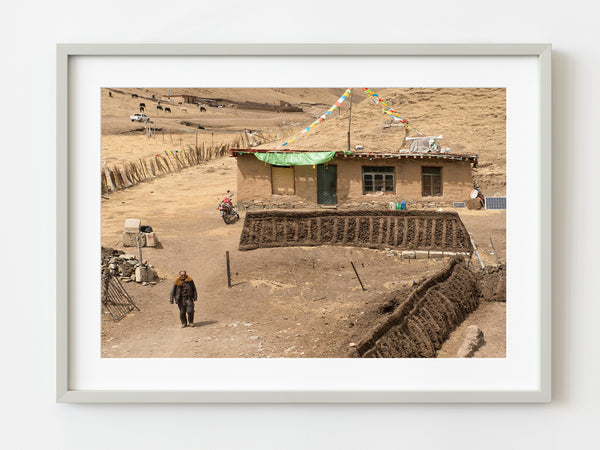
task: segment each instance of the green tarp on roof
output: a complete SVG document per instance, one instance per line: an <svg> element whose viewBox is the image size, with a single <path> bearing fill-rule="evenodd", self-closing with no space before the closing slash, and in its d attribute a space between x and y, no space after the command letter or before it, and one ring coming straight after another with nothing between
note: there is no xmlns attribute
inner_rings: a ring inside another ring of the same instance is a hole
<svg viewBox="0 0 600 450"><path fill-rule="evenodd" d="M315 152L293 153L253 153L257 158L262 161L269 164L280 166L311 165L316 165L325 163L330 161L334 158L336 151L329 151L327 152Z"/></svg>

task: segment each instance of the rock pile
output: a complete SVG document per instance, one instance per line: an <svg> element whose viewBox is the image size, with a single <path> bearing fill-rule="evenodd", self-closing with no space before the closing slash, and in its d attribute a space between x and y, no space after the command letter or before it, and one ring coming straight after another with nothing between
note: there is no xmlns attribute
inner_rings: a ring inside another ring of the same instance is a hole
<svg viewBox="0 0 600 450"><path fill-rule="evenodd" d="M121 279L128 282L133 281L146 285L151 284L155 284L158 277L154 268L145 261L140 262L134 255L128 254L118 250L102 248L102 273L108 273Z"/></svg>

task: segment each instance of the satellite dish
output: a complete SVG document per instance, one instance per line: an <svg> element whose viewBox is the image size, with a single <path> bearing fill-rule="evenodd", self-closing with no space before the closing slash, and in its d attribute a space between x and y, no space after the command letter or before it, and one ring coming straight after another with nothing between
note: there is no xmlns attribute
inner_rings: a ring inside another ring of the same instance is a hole
<svg viewBox="0 0 600 450"><path fill-rule="evenodd" d="M477 190L475 189L471 191L470 196L471 199L475 199L477 198L479 194Z"/></svg>

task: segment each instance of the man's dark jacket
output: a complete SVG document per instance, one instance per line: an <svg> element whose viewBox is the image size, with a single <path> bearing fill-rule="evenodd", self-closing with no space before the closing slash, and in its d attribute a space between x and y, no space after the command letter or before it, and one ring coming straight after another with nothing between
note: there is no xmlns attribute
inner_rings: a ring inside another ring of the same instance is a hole
<svg viewBox="0 0 600 450"><path fill-rule="evenodd" d="M170 294L170 303L174 302L178 304L183 300L193 301L197 301L197 293L196 288L194 282L190 276L186 276L185 282L187 286L187 292L188 296L186 300L183 297L183 282L179 276L175 281Z"/></svg>

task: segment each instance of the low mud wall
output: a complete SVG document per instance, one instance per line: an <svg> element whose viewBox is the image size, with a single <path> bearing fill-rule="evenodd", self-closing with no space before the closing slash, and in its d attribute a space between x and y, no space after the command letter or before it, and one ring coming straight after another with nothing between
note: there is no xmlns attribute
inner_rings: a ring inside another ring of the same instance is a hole
<svg viewBox="0 0 600 450"><path fill-rule="evenodd" d="M240 239L239 250L274 247L332 245L374 248L391 248L403 250L421 250L463 252L470 252L472 248L468 233L458 214L454 212L416 211L315 211L311 212L287 211L248 211L245 220Z"/></svg>
<svg viewBox="0 0 600 450"><path fill-rule="evenodd" d="M466 263L460 258L453 258L444 269L418 286L405 300L398 299L399 305L384 321L376 326L357 346L352 348L349 356L354 357L416 358L427 357L435 357L442 344L456 327L479 305L480 293L478 282L475 274L467 268Z"/></svg>

